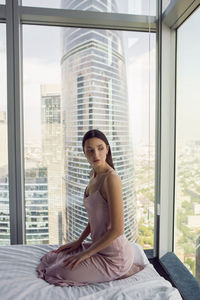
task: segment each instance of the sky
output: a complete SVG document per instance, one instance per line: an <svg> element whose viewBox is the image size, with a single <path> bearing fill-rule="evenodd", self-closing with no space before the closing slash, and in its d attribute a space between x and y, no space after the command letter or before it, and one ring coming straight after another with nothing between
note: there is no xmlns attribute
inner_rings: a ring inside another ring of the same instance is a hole
<svg viewBox="0 0 200 300"><path fill-rule="evenodd" d="M199 57L200 51L200 7L196 12L192 14L192 16L186 20L178 30L177 57L178 58L177 63L177 137L180 142L186 140L193 140L197 139L200 140L200 91L199 87L200 81L200 61Z"/></svg>

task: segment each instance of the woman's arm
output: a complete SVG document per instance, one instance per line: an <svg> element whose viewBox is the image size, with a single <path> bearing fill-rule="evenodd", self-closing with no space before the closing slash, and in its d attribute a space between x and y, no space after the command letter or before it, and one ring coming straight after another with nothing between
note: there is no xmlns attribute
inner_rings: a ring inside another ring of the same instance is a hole
<svg viewBox="0 0 200 300"><path fill-rule="evenodd" d="M90 223L88 223L85 229L82 233L78 240L79 240L80 243L82 243L82 242L90 233L91 232L90 227Z"/></svg>
<svg viewBox="0 0 200 300"><path fill-rule="evenodd" d="M89 222L86 227L82 233L78 240L82 243L83 240L89 235L91 231ZM90 174L90 179L92 177L93 173L93 169L91 170L89 176Z"/></svg>
<svg viewBox="0 0 200 300"><path fill-rule="evenodd" d="M86 252L91 256L105 248L116 238L124 233L124 217L123 208L122 189L122 185L120 176L116 174L109 174L107 178L105 180L105 186L104 184L106 194L106 198L108 202L110 219L111 228L102 236L88 248Z"/></svg>
<svg viewBox="0 0 200 300"><path fill-rule="evenodd" d="M84 239L89 235L90 231L90 224L88 223L85 229L79 238L79 239L76 240L68 243L61 246L56 250L52 250L53 252L58 253L62 251L65 251L66 254L68 254L73 251L80 247L81 244Z"/></svg>

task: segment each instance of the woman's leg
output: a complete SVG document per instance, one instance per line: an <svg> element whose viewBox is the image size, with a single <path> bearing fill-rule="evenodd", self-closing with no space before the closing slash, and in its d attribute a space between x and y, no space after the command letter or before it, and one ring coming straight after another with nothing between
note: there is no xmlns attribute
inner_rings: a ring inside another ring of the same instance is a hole
<svg viewBox="0 0 200 300"><path fill-rule="evenodd" d="M135 264L133 263L129 271L124 275L117 279L124 279L133 275L144 269L144 267L138 264Z"/></svg>

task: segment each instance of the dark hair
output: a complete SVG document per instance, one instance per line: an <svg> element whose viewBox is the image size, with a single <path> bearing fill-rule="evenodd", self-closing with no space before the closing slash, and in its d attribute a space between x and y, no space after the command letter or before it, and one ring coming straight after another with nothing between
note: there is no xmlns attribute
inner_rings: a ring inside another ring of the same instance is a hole
<svg viewBox="0 0 200 300"><path fill-rule="evenodd" d="M109 150L106 158L106 162L114 169L115 169L114 167L111 151L111 149L108 141L106 137L103 132L100 132L102 131L95 129L91 129L93 130L90 130L84 134L82 141L82 147L84 152L84 145L86 141L87 140L91 138L94 138L95 137L100 139L104 141L106 145L108 145L109 146Z"/></svg>

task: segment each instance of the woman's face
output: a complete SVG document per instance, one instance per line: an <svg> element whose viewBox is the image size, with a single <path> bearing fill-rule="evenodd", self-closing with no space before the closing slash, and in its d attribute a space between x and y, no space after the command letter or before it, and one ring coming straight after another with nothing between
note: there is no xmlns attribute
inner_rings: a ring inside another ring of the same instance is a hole
<svg viewBox="0 0 200 300"><path fill-rule="evenodd" d="M95 138L91 138L85 141L84 148L84 152L86 157L88 161L91 165L94 168L103 164L104 165L106 158L107 152L108 154L109 147L110 146L106 145L104 141L98 138L94 137Z"/></svg>

